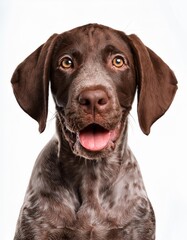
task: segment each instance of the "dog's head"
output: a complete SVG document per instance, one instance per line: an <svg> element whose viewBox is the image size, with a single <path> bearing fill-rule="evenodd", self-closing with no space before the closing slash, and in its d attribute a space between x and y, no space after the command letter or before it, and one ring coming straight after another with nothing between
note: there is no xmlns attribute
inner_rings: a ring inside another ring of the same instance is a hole
<svg viewBox="0 0 187 240"><path fill-rule="evenodd" d="M167 65L152 51L144 45L136 35L127 35L122 32L103 26L95 24L91 24L60 34L55 34L50 37L48 41L36 50L17 67L11 81L13 85L14 92L20 106L33 118L38 121L40 132L44 131L46 122L48 107L48 95L49 81L51 84L51 88L57 111L58 124L62 131L64 136L69 143L75 154L83 156L87 158L100 158L108 155L115 149L125 130L127 118L129 112L137 89L138 93L138 114L140 127L145 134L149 134L151 125L159 118L163 115L170 105L177 89L177 82L173 73Z"/></svg>

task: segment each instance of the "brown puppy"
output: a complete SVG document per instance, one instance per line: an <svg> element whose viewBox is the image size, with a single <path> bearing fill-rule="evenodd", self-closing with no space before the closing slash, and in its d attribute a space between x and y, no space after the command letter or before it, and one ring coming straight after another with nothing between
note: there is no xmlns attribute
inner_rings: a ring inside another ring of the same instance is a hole
<svg viewBox="0 0 187 240"><path fill-rule="evenodd" d="M164 114L170 105L177 89L177 81L172 71L156 54L144 45L136 35L127 35L122 32L98 24L89 24L61 34L55 34L44 44L35 51L18 66L11 80L16 98L22 109L38 122L40 132L44 131L46 122L48 107L48 90L50 85L56 107L57 134L47 145L37 159L31 178L17 225L15 240L63 240L67 239L76 240L123 240L148 240L155 239L155 224L154 213L146 193L140 171L137 163L127 144L127 119L137 88L138 92L138 116L141 129L145 134L149 134L151 125Z"/></svg>

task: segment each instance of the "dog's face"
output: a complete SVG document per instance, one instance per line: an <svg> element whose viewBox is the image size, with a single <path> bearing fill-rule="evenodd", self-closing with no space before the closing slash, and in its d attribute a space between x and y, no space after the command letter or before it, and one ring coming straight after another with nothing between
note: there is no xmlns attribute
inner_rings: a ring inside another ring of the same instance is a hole
<svg viewBox="0 0 187 240"><path fill-rule="evenodd" d="M105 157L115 150L117 144L125 125L127 116L131 107L136 88L136 81L133 56L128 45L117 32L106 29L91 26L74 30L62 35L61 41L57 45L55 49L52 62L51 81L51 86L59 117L63 127L66 138L69 142L71 147L75 154L91 159Z"/></svg>
<svg viewBox="0 0 187 240"><path fill-rule="evenodd" d="M75 154L90 159L98 159L106 157L113 153L119 144L119 141L122 145L122 139L126 130L127 116L131 108L136 89L138 89L138 116L140 127L145 134L149 134L151 125L166 112L172 101L177 89L177 81L172 71L153 51L146 47L136 35L127 35L118 31L101 25L93 24L89 24L61 34L55 34L48 39L46 43L41 46L36 50L19 65L15 71L11 81L13 85L14 92L20 106L33 118L38 121L40 132L44 131L46 122L48 107L48 93L49 83L51 80L51 88L57 110L58 128L63 134Z"/></svg>

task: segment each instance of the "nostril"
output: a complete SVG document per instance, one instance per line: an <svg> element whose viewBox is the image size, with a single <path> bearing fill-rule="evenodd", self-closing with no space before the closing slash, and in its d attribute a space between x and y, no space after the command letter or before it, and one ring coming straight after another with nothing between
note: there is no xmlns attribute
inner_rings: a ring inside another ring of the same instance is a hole
<svg viewBox="0 0 187 240"><path fill-rule="evenodd" d="M78 100L81 106L82 105L89 106L90 104L90 100L82 97L83 96L79 96L79 99Z"/></svg>
<svg viewBox="0 0 187 240"><path fill-rule="evenodd" d="M104 105L107 104L108 100L107 98L102 98L98 100L98 104L100 105Z"/></svg>

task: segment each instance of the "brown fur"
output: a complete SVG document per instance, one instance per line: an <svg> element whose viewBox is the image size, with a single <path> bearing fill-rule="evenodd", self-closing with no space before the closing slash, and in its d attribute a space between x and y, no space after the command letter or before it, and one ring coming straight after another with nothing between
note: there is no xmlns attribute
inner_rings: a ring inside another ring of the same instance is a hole
<svg viewBox="0 0 187 240"><path fill-rule="evenodd" d="M39 156L34 167L32 175L18 221L15 240L31 239L36 240L60 240L64 239L87 240L108 240L112 239L139 240L155 240L155 224L154 213L146 193L140 171L137 162L127 144L127 117L131 108L136 90L138 90L138 116L141 129L145 134L149 134L151 125L164 114L170 105L177 89L175 76L168 66L152 51L144 45L136 35L127 35L119 31L98 24L89 24L61 34L55 34L44 44L35 51L18 66L11 80L16 98L22 109L38 122L40 132L44 131L46 122L48 107L48 91L50 82L57 113L57 134L46 146ZM93 124L98 125L115 134L106 147L98 151L89 151L80 144L79 133L88 126ZM72 68L64 69L60 66L62 57L69 55L73 62ZM120 69L111 64L115 56L122 56L124 63ZM101 101L97 101L99 96Z"/></svg>

